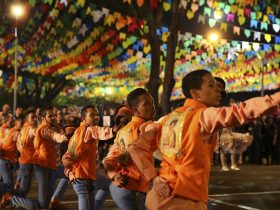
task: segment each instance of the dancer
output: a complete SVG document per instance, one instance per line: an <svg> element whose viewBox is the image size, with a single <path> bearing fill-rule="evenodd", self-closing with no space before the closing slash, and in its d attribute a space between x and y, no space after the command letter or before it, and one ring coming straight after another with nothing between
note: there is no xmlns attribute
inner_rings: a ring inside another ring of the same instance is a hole
<svg viewBox="0 0 280 210"><path fill-rule="evenodd" d="M237 126L247 121L258 117L264 114L275 112L279 108L280 100L280 93L269 96L254 98L239 104L239 106L235 104L230 107L226 107L216 108L219 104L221 97L220 92L211 73L205 70L196 70L186 75L183 79L182 86L183 92L187 99L183 107L177 109L162 119L160 124L152 126L127 148L134 162L145 177L151 183L152 188L147 195L146 203L146 207L150 210L188 209L189 210L206 210L208 198L208 185L211 166L211 162L217 138L217 131L224 127L233 126ZM176 148L170 148L163 144L165 136L162 135L174 119L178 119L176 130ZM159 172L154 168L150 158L151 153L158 148L161 150L162 160L161 167Z"/></svg>

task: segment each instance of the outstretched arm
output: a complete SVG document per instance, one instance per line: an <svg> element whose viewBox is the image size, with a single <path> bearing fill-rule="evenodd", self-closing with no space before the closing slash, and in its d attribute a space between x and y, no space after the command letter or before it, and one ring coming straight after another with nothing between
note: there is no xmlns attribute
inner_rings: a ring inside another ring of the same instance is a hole
<svg viewBox="0 0 280 210"><path fill-rule="evenodd" d="M263 115L275 113L279 108L280 102L280 92L279 92L271 96L260 97L256 97L241 103L238 105L235 104L230 107L226 107L216 108L211 107L204 110L201 115L200 118L201 132L212 133L222 128L227 127L239 126L247 121L257 118Z"/></svg>

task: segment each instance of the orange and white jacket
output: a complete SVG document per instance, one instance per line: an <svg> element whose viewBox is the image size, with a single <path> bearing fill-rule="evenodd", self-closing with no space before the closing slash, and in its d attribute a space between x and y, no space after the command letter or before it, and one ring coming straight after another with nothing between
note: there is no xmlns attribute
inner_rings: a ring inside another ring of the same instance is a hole
<svg viewBox="0 0 280 210"><path fill-rule="evenodd" d="M109 127L89 126L85 123L83 121L77 129L76 129L74 134L71 138L69 143L67 152L63 156L62 160L65 170L66 176L69 176L69 173L73 173L76 179L85 179L96 180L96 156L98 144L98 140L106 140L111 138L114 136L113 129Z"/></svg>
<svg viewBox="0 0 280 210"><path fill-rule="evenodd" d="M38 127L35 134L34 142L35 152L33 156L33 160L34 164L35 164L48 168L56 169L56 161L57 151L55 146L57 143L61 143L67 140L67 138L64 133L59 133L55 132L53 128L49 125L43 122Z"/></svg>
<svg viewBox="0 0 280 210"><path fill-rule="evenodd" d="M21 129L17 142L17 148L20 153L20 156L18 160L20 164L33 164L33 156L35 151L34 142L36 127L33 126L28 123L24 123L23 127Z"/></svg>
<svg viewBox="0 0 280 210"><path fill-rule="evenodd" d="M18 151L16 146L18 135L19 137L20 130L19 130L14 127L10 129L7 135L3 138L2 143L0 147L0 149L2 153L2 159L12 161L10 162L15 163L17 162L17 158L18 154L17 153Z"/></svg>
<svg viewBox="0 0 280 210"><path fill-rule="evenodd" d="M145 129L145 127L154 122L151 121L146 121L139 117L133 116L130 122L125 126L118 131L114 144L110 149L108 155L104 158L103 163L107 173L107 175L112 181L114 176L118 173L122 175L127 175L129 178L128 184L124 188L136 191L147 192L148 190L148 183L146 179L138 169L135 164L131 161L129 161L129 154L127 150L128 145L138 138ZM126 162L128 163L122 164L119 158L122 154ZM149 158L152 162L152 153Z"/></svg>
<svg viewBox="0 0 280 210"><path fill-rule="evenodd" d="M212 158L217 138L217 131L222 128L232 126L238 126L250 120L265 114L272 114L279 110L280 100L280 92L270 96L253 98L237 105L235 104L230 107L220 107L222 108L207 107L203 104L197 101L190 99L186 100L184 106L180 107L170 114L164 117L161 122L152 126L142 135L135 141L130 144L128 148L130 154L134 162L148 181L152 180L158 174L150 160L151 153L157 149L161 150L162 160L161 167L159 171L159 176L163 177L167 180L173 195L197 201L207 202L208 198L208 188L211 165ZM178 122L174 117L173 121L178 123L175 130L177 135L175 144L164 144L169 141L170 136L163 136L165 123L174 115L178 115ZM179 116L184 116L181 120Z"/></svg>

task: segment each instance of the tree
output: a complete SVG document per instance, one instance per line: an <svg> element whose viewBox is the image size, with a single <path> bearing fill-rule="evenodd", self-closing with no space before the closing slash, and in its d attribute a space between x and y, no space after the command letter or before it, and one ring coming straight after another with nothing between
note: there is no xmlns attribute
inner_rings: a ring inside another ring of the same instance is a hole
<svg viewBox="0 0 280 210"><path fill-rule="evenodd" d="M178 44L178 34L180 27L180 19L183 18L183 14L184 10L183 8L179 8L180 0L173 0L170 13L171 21L169 29L170 34L167 41L167 48L166 63L166 67L164 71L163 91L162 93L160 105L162 109L162 114L166 114L170 112L170 100L172 92L173 89L175 84L174 73L174 68L175 58L176 48Z"/></svg>
<svg viewBox="0 0 280 210"><path fill-rule="evenodd" d="M52 100L68 85L72 82L67 80L66 80L64 76L55 76L51 75L47 76L26 72L20 72L18 77L23 77L22 82L19 82L18 90L18 105L26 107L31 106L45 106L51 104ZM5 85L2 89L3 93L12 92L13 90L11 86ZM9 72L12 72L12 70L0 66L0 68L4 70L4 74L13 75ZM12 102L12 97L5 99L8 102ZM12 94L7 94L10 95Z"/></svg>
<svg viewBox="0 0 280 210"><path fill-rule="evenodd" d="M161 84L161 81L159 76L160 72L160 59L161 51L160 49L161 45L161 41L157 35L156 32L157 27L158 29L158 25L162 16L162 14L161 10L154 9L150 8L149 14L148 25L149 27L148 40L150 44L151 48L152 59L151 62L151 68L149 80L147 84L146 85L147 88L149 93L153 96L155 103L156 107L158 107L159 101L158 91Z"/></svg>
<svg viewBox="0 0 280 210"><path fill-rule="evenodd" d="M36 74L32 74L34 75L30 75L28 82L33 84L27 84L26 80L23 80L23 83L24 95L21 95L20 100L25 106L31 106L29 105L38 106L45 106L49 104L69 83L70 82L65 79L65 77L44 76Z"/></svg>
<svg viewBox="0 0 280 210"><path fill-rule="evenodd" d="M152 55L150 76L149 81L146 86L149 92L153 97L155 101L156 107L158 107L159 96L158 94L159 88L162 82L159 76L160 74L160 66L161 46L162 42L161 37L158 36L156 32L159 28L167 24L164 19L163 2L157 2L157 7L152 7L146 3L140 9L134 6L134 14L137 18L141 17L145 19L147 22L149 29L148 33L145 36L148 40L151 47L151 55ZM166 67L164 71L163 92L161 98L160 105L162 113L160 114L167 114L170 110L170 100L172 91L175 83L174 74L174 68L176 48L178 44L178 34L180 27L180 18L183 18L183 13L185 10L183 7L179 8L181 0L174 0L171 4L171 10L165 15L171 18L170 26L168 26L170 34L168 38L167 43Z"/></svg>

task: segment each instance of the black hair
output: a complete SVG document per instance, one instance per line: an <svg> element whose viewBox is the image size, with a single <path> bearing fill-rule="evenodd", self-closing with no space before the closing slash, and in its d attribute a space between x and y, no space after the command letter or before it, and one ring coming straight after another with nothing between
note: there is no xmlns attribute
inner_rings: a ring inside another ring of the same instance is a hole
<svg viewBox="0 0 280 210"><path fill-rule="evenodd" d="M129 107L131 108L137 105L139 101L138 102L138 98L140 95L147 94L149 93L144 89L142 88L138 88L130 92L127 96L127 102Z"/></svg>
<svg viewBox="0 0 280 210"><path fill-rule="evenodd" d="M226 86L226 84L224 80L222 78L218 77L214 77L215 80L223 85L223 89L225 90Z"/></svg>
<svg viewBox="0 0 280 210"><path fill-rule="evenodd" d="M225 106L227 101L227 94L225 88L226 88L226 84L224 80L222 78L218 77L214 77L214 78L217 82L222 84L223 85L223 89L221 91L220 89L221 98L220 102L220 106Z"/></svg>
<svg viewBox="0 0 280 210"><path fill-rule="evenodd" d="M36 110L34 109L30 109L26 110L26 112L24 113L25 119L26 119L29 114L32 113L36 114Z"/></svg>
<svg viewBox="0 0 280 210"><path fill-rule="evenodd" d="M84 119L86 115L88 109L95 109L97 108L93 105L88 105L84 106L81 110L81 118Z"/></svg>
<svg viewBox="0 0 280 210"><path fill-rule="evenodd" d="M120 104L119 106L118 104L114 110L114 118L116 118L119 110L122 108L128 106L124 104Z"/></svg>
<svg viewBox="0 0 280 210"><path fill-rule="evenodd" d="M51 106L48 107L40 109L40 113L39 114L40 119L45 118L47 113L47 112L52 111L53 111L53 107Z"/></svg>
<svg viewBox="0 0 280 210"><path fill-rule="evenodd" d="M192 89L200 89L201 87L202 81L203 76L208 74L212 75L211 74L209 71L205 70L201 69L203 70L196 70L189 73L183 78L182 83L182 89L183 93L186 98L192 98L190 91Z"/></svg>
<svg viewBox="0 0 280 210"><path fill-rule="evenodd" d="M20 121L24 121L24 116L22 114L21 116L14 119L14 122Z"/></svg>

